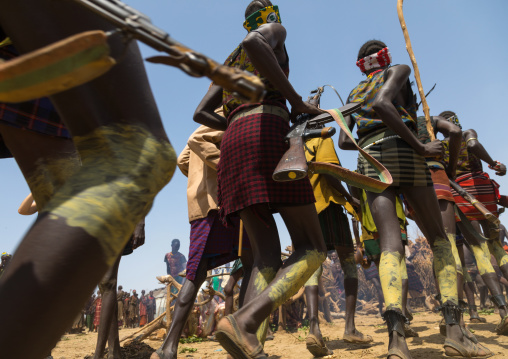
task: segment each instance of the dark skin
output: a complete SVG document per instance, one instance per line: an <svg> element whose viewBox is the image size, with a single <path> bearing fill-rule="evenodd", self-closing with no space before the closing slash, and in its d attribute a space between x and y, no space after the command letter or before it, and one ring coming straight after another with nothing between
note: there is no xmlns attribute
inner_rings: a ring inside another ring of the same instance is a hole
<svg viewBox="0 0 508 359"><path fill-rule="evenodd" d="M94 359L99 359L103 357L106 344L108 344L108 359L121 359L118 326L118 316L117 293L116 289L119 265L121 258L121 254L112 267L107 272L99 284L99 288L101 292L102 300L102 304L100 322L96 346L94 355ZM134 236L133 249L134 249L145 243L145 221L143 220L137 224L133 236ZM122 286L118 286L118 291L122 291Z"/></svg>
<svg viewBox="0 0 508 359"><path fill-rule="evenodd" d="M468 151L474 154L482 161L492 166L496 166L497 164L479 141L477 131L470 129L463 132L463 137L467 144ZM470 222L478 233L482 233L482 227L485 237L490 238L490 231L487 219L478 221L476 220ZM506 175L506 166L500 163L500 168L495 173L500 176ZM508 264L500 266L501 271L505 279L508 279ZM491 275L492 278L487 281L482 277L486 284L492 292L491 287L495 287L493 276ZM469 243L473 244L477 242L473 236L467 234L466 230L464 234ZM475 242L469 242L470 240ZM490 282L491 286L488 286Z"/></svg>
<svg viewBox="0 0 508 359"><path fill-rule="evenodd" d="M195 301L200 288L207 276L208 259L203 258L198 267L194 280L187 279L183 285L176 300L173 316L169 332L161 348L163 352L162 358L156 353L152 354L151 359L176 359L178 352L178 344L188 318L194 306ZM248 249L243 249L241 257L245 272L244 283L248 283L250 275L252 263L252 254ZM245 296L246 286L242 286L240 294L240 307L243 303ZM238 274L239 271L234 274Z"/></svg>
<svg viewBox="0 0 508 359"><path fill-rule="evenodd" d="M109 268L100 241L80 227L70 227L63 218L52 219L45 213L40 216L19 245L9 268L0 280L0 308L2 323L14 329L1 334L0 340L3 356L11 358L34 358L50 351L73 321L94 288ZM150 89L139 51L135 42L126 46L120 36L109 40L113 57L119 57L123 54L122 60L111 71L89 83L50 97L73 137L87 135L102 126L121 124L140 125L160 141L168 143L153 96ZM12 39L20 53L31 51L82 31L100 29L113 30L113 26L106 23L85 9L72 2L56 2L48 0L21 0L16 2L2 1L3 10L0 15L0 24ZM26 179L38 169L33 157L46 152L63 153L62 149L42 140L37 143L30 143L32 157L13 143L8 144ZM8 138L19 145L26 144L29 140L21 134L15 138L4 135L10 131L2 126L2 138ZM15 334L19 326L35 317L40 318L24 330L24 339ZM142 210L134 222L118 224L124 228L134 230L135 223L143 217ZM35 199L42 195L35 188L31 188ZM88 173L94 169L83 166L78 170ZM136 179L135 175L129 174L125 180ZM28 298L39 298L36 304ZM128 239L127 235L121 239L125 244ZM144 202L140 208L148 210ZM108 153L103 154L109 160ZM26 283L21 287L18 283Z"/></svg>
<svg viewBox="0 0 508 359"><path fill-rule="evenodd" d="M379 314L382 315L383 313L384 296L383 295L381 284L378 277L371 278L371 282L375 287L378 298L378 306ZM364 250L360 241L359 226L359 222L353 218L352 220L353 226L352 226L357 248L360 248L362 252L362 256L364 254ZM377 268L379 266L379 260L374 262Z"/></svg>
<svg viewBox="0 0 508 359"><path fill-rule="evenodd" d="M435 216L440 210L434 189L430 187L405 187L397 189L390 187L380 194L367 192L367 197L370 208L379 233L381 251L399 252L400 256L404 256L404 249L400 239L400 228L396 212L395 198L401 192L415 211L428 234L426 237L432 248L435 238L447 238L443 222L441 216ZM383 121L385 125L396 133L420 155L426 157L434 157L441 156L443 152L441 141L433 141L423 145L403 122L393 103L395 102L402 106L406 106L407 80L411 71L407 65L400 65L389 68L386 72L385 83L379 91L373 104L373 108ZM393 330L389 335L389 349L396 348L400 350L409 358L411 357L405 338ZM456 341L468 347L472 344L462 333L458 325L447 325L447 337ZM338 145L342 149L348 149L343 140L346 135L341 131ZM351 131L354 127L354 122L349 116L346 120ZM388 359L396 359L396 356L392 356ZM374 70L367 71L367 75ZM444 349L452 351L449 347Z"/></svg>
<svg viewBox="0 0 508 359"><path fill-rule="evenodd" d="M231 275L224 289L224 294L226 298L225 301L225 309L224 316L226 316L233 313L234 301L234 289L239 280L243 277L244 273L243 267L241 268Z"/></svg>
<svg viewBox="0 0 508 359"><path fill-rule="evenodd" d="M292 285L283 277L292 270L306 266L305 254L309 251L325 258L326 252L316 211L314 204L287 207L283 206L276 206L291 236L295 250L282 268L280 256L281 249L276 224L270 207L266 203L250 206L240 211L240 216L243 221L251 242L254 259L252 278L256 278L264 268L277 273L266 289L258 292L253 281L249 281L245 300L247 304L234 314L240 332L244 340L243 344L248 352L260 345L255 333L261 324L281 303L283 297L269 298L270 289L277 285L284 285L287 289L284 295L294 295L304 283ZM300 113L318 114L324 112L314 106L302 101L301 96L296 92L280 67L287 59L284 47L286 32L283 26L277 23L269 23L248 34L242 42L243 47L256 69L274 85L290 103L292 108L291 115L293 117ZM212 86L196 110L194 120L211 128L222 129L226 128L226 120L212 113L221 102L221 89L217 86ZM299 280L307 280L317 268L312 265ZM249 301L255 297L256 301Z"/></svg>
<svg viewBox="0 0 508 359"><path fill-rule="evenodd" d="M346 300L346 320L344 336L351 336L361 340L368 340L363 334L356 329L354 318L355 314L358 288L358 278L344 278L344 285ZM318 311L317 307L318 303L319 286L305 286L305 294L310 307L317 306L311 309L314 316L309 315L309 333L315 335L318 339L322 339L322 335L319 326ZM350 193L345 189L340 180L330 175L324 175L328 184L329 184L346 198L346 200L359 210L359 201L352 197ZM336 246L335 249L343 269L345 265L345 261L350 254L355 252L353 247Z"/></svg>
<svg viewBox="0 0 508 359"><path fill-rule="evenodd" d="M502 224L500 224L499 227L499 240L501 244L504 244L505 237L506 238L508 239L506 227Z"/></svg>

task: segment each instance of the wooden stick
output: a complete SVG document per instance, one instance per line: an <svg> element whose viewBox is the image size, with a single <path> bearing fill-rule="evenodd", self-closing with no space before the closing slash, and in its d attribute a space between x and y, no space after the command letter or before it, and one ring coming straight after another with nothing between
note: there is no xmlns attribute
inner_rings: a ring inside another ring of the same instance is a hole
<svg viewBox="0 0 508 359"><path fill-rule="evenodd" d="M243 222L244 221L240 220L240 225L239 240L238 257L241 257L242 253L243 237Z"/></svg>
<svg viewBox="0 0 508 359"><path fill-rule="evenodd" d="M413 67L414 71L414 75L417 83L418 89L421 99L426 120L427 130L429 134L431 142L435 140L435 137L431 122L430 113L421 81L420 75L418 67L414 53L412 48L410 39L409 35L404 18L403 11L403 0L398 0L397 6L397 10L399 19L402 29L406 44L406 48L411 60Z"/></svg>

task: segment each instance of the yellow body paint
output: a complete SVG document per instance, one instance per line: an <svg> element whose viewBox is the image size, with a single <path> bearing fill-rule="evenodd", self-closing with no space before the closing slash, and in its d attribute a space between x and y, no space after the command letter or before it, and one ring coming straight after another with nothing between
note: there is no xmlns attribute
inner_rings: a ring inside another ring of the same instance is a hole
<svg viewBox="0 0 508 359"><path fill-rule="evenodd" d="M276 309L300 289L305 284L309 277L313 274L326 258L326 255L316 250L307 251L297 262L291 265L291 269L271 287L268 295L272 302L272 311Z"/></svg>
<svg viewBox="0 0 508 359"><path fill-rule="evenodd" d="M402 293L401 262L405 262L403 256L398 252L383 251L381 255L380 260L379 271L381 284L385 300L386 310L395 310L402 311Z"/></svg>
<svg viewBox="0 0 508 359"><path fill-rule="evenodd" d="M489 248L486 242L483 242L479 245L469 245L472 251L477 263L477 267L480 275L492 273L496 273L490 261L490 253Z"/></svg>
<svg viewBox="0 0 508 359"><path fill-rule="evenodd" d="M312 275L307 281L304 286L306 287L313 286L318 286L319 282L319 278L321 277L323 270L322 264Z"/></svg>
<svg viewBox="0 0 508 359"><path fill-rule="evenodd" d="M488 247L490 251L494 256L497 262L499 267L508 264L508 255L504 250L498 240L496 239L497 240L492 240L488 241Z"/></svg>
<svg viewBox="0 0 508 359"><path fill-rule="evenodd" d="M275 277L276 273L275 269L269 267L265 267L260 271L256 273L254 280L254 286L257 294L261 293ZM256 337L263 346L266 340L266 335L269 323L269 318L266 318L261 324L256 332Z"/></svg>
<svg viewBox="0 0 508 359"><path fill-rule="evenodd" d="M67 158L49 159L39 159L36 164L36 169L33 174L27 177L27 182L33 195L38 211L41 212L45 207L54 194L80 167L80 161L77 153L71 153Z"/></svg>
<svg viewBox="0 0 508 359"><path fill-rule="evenodd" d="M341 266L344 273L344 279L358 279L358 275L356 263L354 255L354 253L349 253L345 259L341 261Z"/></svg>
<svg viewBox="0 0 508 359"><path fill-rule="evenodd" d="M449 304L458 305L457 275L455 261L453 256L451 243L447 239L437 237L431 247L433 252L434 260L434 267L441 294L443 304Z"/></svg>
<svg viewBox="0 0 508 359"><path fill-rule="evenodd" d="M453 256L455 261L457 274L458 273L464 276L464 273L462 269L462 265L458 251L456 244L456 238L455 234L447 233L448 238L450 242Z"/></svg>
<svg viewBox="0 0 508 359"><path fill-rule="evenodd" d="M112 265L132 233L137 222L147 214L152 205L154 197L172 177L176 164L176 155L170 143L156 138L143 127L125 124L116 124L112 126L104 126L85 136L74 137L74 142L82 160L82 167L61 188L46 206L44 212L49 212L52 219L64 218L68 226L81 228L91 236L97 239L103 249L106 263Z"/></svg>

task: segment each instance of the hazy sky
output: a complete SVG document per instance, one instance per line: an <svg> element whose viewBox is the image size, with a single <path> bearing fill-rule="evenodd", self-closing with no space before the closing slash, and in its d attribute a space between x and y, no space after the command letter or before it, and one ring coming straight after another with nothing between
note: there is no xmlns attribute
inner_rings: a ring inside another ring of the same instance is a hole
<svg viewBox="0 0 508 359"><path fill-rule="evenodd" d="M424 1L405 1L405 17L422 78L423 86L427 92L436 82L436 88L428 100L431 113L435 115L447 109L457 112L464 129L473 128L478 131L480 140L495 160L507 163L505 112L502 107L508 100L508 92L503 82L505 65L500 62L508 59L506 20L508 4L505 0L474 1L470 0L428 0ZM325 84L334 85L345 101L348 94L363 78L355 63L359 48L367 40L378 39L387 43L395 64L410 64L396 10L396 0L360 0L348 1L326 0L303 1L297 0L281 0L273 3L279 5L282 21L288 32L286 45L290 58L290 80L302 97L307 98L309 91ZM181 1L159 0L131 0L126 2L151 17L154 24L166 30L173 38L221 62L225 59L244 37L246 33L242 26L247 0L187 0ZM164 254L169 251L171 239L180 238L182 245L181 250L187 257L190 226L188 222L186 196L186 178L177 170L172 180L158 196L146 222L146 244L121 260L119 282L126 289L146 289L158 287L155 275L165 274ZM146 63L146 67L166 130L178 154L182 151L189 136L198 125L192 121L192 114L208 87L211 80L191 78L174 68ZM29 190L13 158L0 161L2 184L0 191L0 251L13 252L34 218L18 215L17 208ZM336 150L345 167L355 170L357 153ZM322 108L340 107L337 96L328 88L322 97ZM501 193L508 187L508 179L495 176L493 171L486 169L501 186ZM283 248L290 243L289 236L278 219ZM147 57L157 52L142 45L143 56ZM413 226L409 234L416 233Z"/></svg>

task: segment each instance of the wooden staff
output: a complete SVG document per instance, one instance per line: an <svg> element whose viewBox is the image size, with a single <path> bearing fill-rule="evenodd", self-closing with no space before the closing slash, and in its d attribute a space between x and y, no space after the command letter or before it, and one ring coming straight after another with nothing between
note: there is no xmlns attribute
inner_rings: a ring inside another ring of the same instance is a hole
<svg viewBox="0 0 508 359"><path fill-rule="evenodd" d="M243 237L243 222L240 218L240 225L239 240L238 257L241 257L242 253Z"/></svg>
<svg viewBox="0 0 508 359"><path fill-rule="evenodd" d="M421 81L419 70L417 64L416 59L413 52L409 35L404 18L403 11L403 0L398 0L397 6L397 10L399 19L402 29L406 44L406 48L411 60L414 70L414 75L417 83L418 89L421 99L425 116L427 128L431 141L435 141L435 137L431 122L430 114L429 109Z"/></svg>

